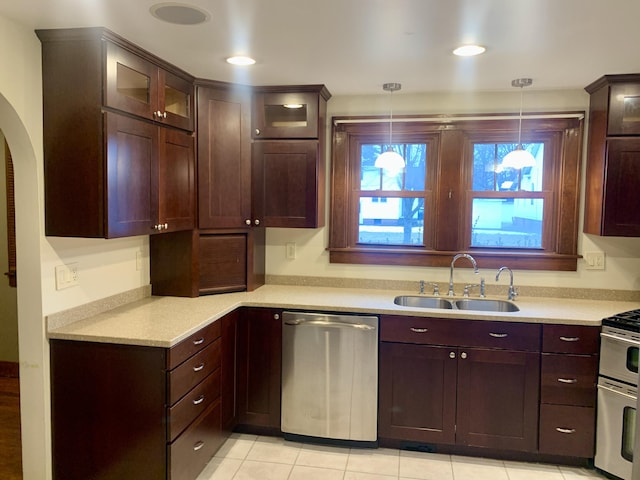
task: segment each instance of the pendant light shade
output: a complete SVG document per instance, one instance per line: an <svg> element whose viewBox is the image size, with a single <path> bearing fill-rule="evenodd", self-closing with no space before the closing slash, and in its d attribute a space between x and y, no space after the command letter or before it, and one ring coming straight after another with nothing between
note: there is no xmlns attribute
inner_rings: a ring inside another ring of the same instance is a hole
<svg viewBox="0 0 640 480"><path fill-rule="evenodd" d="M402 170L406 164L404 158L398 153L394 151L392 147L393 143L392 139L393 119L393 113L392 102L391 100L389 127L389 144L387 150L379 155L376 159L374 166L388 171L393 174ZM401 89L401 83L385 83L383 86L383 90L392 93Z"/></svg>
<svg viewBox="0 0 640 480"><path fill-rule="evenodd" d="M521 137L523 106L523 88L532 85L532 78L520 78L512 80L512 86L521 89L518 137L518 142L515 150L507 154L503 159L501 165L504 168L521 169L525 167L532 167L536 165L536 161L532 154L522 148Z"/></svg>

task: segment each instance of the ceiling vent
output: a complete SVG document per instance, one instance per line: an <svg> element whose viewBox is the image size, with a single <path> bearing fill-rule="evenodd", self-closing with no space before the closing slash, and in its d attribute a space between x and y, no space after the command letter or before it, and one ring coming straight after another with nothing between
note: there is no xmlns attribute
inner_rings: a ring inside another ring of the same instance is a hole
<svg viewBox="0 0 640 480"><path fill-rule="evenodd" d="M197 7L191 5L176 3L162 3L151 6L150 10L151 14L155 17L166 22L179 25L197 25L207 22L210 18L210 14L207 12Z"/></svg>

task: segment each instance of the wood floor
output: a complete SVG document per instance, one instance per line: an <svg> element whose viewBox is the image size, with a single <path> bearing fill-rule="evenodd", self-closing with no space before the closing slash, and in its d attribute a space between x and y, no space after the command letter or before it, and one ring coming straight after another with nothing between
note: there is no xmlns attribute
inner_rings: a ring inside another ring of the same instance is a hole
<svg viewBox="0 0 640 480"><path fill-rule="evenodd" d="M21 445L20 419L19 398L19 379L14 377L6 377L0 376L0 478L4 480L22 480Z"/></svg>

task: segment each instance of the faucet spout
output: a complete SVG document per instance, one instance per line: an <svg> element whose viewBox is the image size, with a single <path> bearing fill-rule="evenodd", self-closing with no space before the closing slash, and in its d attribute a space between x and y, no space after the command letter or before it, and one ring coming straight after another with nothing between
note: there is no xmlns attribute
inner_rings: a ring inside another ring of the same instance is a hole
<svg viewBox="0 0 640 480"><path fill-rule="evenodd" d="M454 268L456 261L460 258L466 258L471 262L474 269L474 274L478 274L479 272L476 261L471 255L467 254L456 254L453 258L450 267L450 276L449 281L448 296L455 296L454 288L453 283L453 274Z"/></svg>
<svg viewBox="0 0 640 480"><path fill-rule="evenodd" d="M513 273L511 269L509 267L503 266L498 269L496 276L496 283L499 279L500 275L502 271L507 270L509 273L510 277L510 281L508 295L508 300L514 301L517 294L513 285Z"/></svg>

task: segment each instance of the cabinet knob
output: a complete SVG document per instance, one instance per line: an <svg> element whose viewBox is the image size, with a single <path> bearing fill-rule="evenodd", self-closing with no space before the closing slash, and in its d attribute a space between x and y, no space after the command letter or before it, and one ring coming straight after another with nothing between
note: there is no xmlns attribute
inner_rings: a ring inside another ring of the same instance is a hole
<svg viewBox="0 0 640 480"><path fill-rule="evenodd" d="M255 129L255 134L258 135L262 134L261 133L260 129L255 128L257 129Z"/></svg>
<svg viewBox="0 0 640 480"><path fill-rule="evenodd" d="M259 219L255 219L254 222L254 223L256 226L260 225L260 221Z"/></svg>
<svg viewBox="0 0 640 480"><path fill-rule="evenodd" d="M279 320L280 319L280 315L276 313L275 315L274 313L274 318L275 320Z"/></svg>
<svg viewBox="0 0 640 480"><path fill-rule="evenodd" d="M246 225L249 226L251 225L251 221L250 219L246 219L245 222Z"/></svg>
<svg viewBox="0 0 640 480"><path fill-rule="evenodd" d="M164 229L168 229L168 223L165 223L163 226Z"/></svg>
<svg viewBox="0 0 640 480"><path fill-rule="evenodd" d="M460 356L461 356L462 359L466 359L467 358L467 354L466 352L462 352Z"/></svg>
<svg viewBox="0 0 640 480"><path fill-rule="evenodd" d="M450 352L449 354L449 358L454 359L456 355L455 352Z"/></svg>

